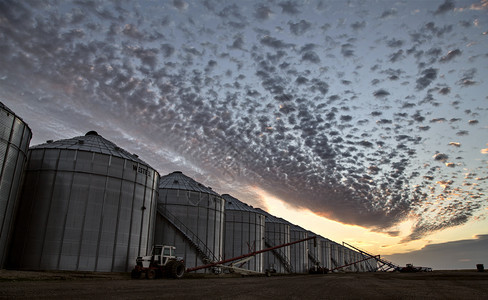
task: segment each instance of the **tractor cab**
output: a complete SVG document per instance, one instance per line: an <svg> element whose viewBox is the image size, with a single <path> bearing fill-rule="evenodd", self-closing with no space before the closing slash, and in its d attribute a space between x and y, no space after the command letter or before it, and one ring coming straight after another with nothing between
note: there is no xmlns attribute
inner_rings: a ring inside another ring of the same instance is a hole
<svg viewBox="0 0 488 300"><path fill-rule="evenodd" d="M158 265L162 266L166 265L169 259L175 259L175 253L176 247L172 246L160 245L155 245L152 250L152 252L151 256L154 262Z"/></svg>

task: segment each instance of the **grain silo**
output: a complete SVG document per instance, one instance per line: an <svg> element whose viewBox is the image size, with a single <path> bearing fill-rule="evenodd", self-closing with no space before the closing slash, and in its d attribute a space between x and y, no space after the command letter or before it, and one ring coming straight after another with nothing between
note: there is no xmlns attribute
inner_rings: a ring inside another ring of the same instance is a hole
<svg viewBox="0 0 488 300"><path fill-rule="evenodd" d="M227 194L221 195L226 202L225 205L225 220L224 259L228 259L252 252L264 249L265 227L265 216L259 211L250 206ZM264 254L258 254L248 261L238 267L257 272L263 272L263 258Z"/></svg>
<svg viewBox="0 0 488 300"><path fill-rule="evenodd" d="M331 268L329 269L333 270L338 267L343 265L339 263L339 247L340 245L332 241L330 241L330 252Z"/></svg>
<svg viewBox="0 0 488 300"><path fill-rule="evenodd" d="M308 260L309 262L308 251L308 241L294 244L290 246L290 262L292 267L293 273L306 273L309 271L309 267ZM290 240L291 242L300 240L308 238L308 231L299 226L289 223L290 227Z"/></svg>
<svg viewBox="0 0 488 300"><path fill-rule="evenodd" d="M356 268L358 272L365 272L366 270L365 265L365 261L363 261L366 257L362 254L360 252L356 252L356 250L354 254L355 256L355 261L359 263L356 264Z"/></svg>
<svg viewBox="0 0 488 300"><path fill-rule="evenodd" d="M331 255L331 242L329 239L323 238L321 235L318 239L318 243L321 245L320 248L319 256L323 267L328 269L329 270L333 269L332 268Z"/></svg>
<svg viewBox="0 0 488 300"><path fill-rule="evenodd" d="M344 257L344 265L346 265L348 266L343 268L344 271L355 271L355 267L354 262L355 262L354 258L354 254L352 250L344 246L343 245Z"/></svg>
<svg viewBox="0 0 488 300"><path fill-rule="evenodd" d="M312 236L316 236L316 241L312 240L308 240L309 260L309 268L312 269L316 265L319 267L328 269L329 271L332 267L331 260L331 241L328 239L309 231L308 233L309 237Z"/></svg>
<svg viewBox="0 0 488 300"><path fill-rule="evenodd" d="M265 248L269 248L285 244L290 242L290 226L288 222L283 219L274 216L260 209L258 209L261 213L265 215ZM281 273L294 273L290 260L290 245L285 247L279 248L264 253L264 267L265 271Z"/></svg>
<svg viewBox="0 0 488 300"><path fill-rule="evenodd" d="M154 228L157 197L158 173L135 155L123 150L93 131L89 131L86 135L64 140L52 141L30 148L25 180L15 230L16 234L12 244L12 253L10 257L13 266L22 269L47 269L93 271L128 271L134 266L136 256L146 255L153 243Z"/></svg>
<svg viewBox="0 0 488 300"><path fill-rule="evenodd" d="M338 244L337 245L337 252L338 260L337 258L338 266L338 267L343 266L345 265L344 248L342 245ZM340 271L344 271L344 269L342 268L338 270Z"/></svg>
<svg viewBox="0 0 488 300"><path fill-rule="evenodd" d="M375 272L378 268L378 261L375 259L372 258L365 261L365 267L368 272Z"/></svg>
<svg viewBox="0 0 488 300"><path fill-rule="evenodd" d="M3 268L6 258L14 222L14 217L22 184L23 173L26 161L29 144L32 134L26 123L9 109L4 104L0 102L0 269Z"/></svg>
<svg viewBox="0 0 488 300"><path fill-rule="evenodd" d="M183 257L187 268L190 268L221 260L223 256L224 203L224 199L210 188L177 171L160 178L159 191L158 212L156 226L155 243L176 246L176 254ZM203 269L198 272L211 272L211 269Z"/></svg>
<svg viewBox="0 0 488 300"><path fill-rule="evenodd" d="M313 269L316 267L324 267L323 261L321 256L322 250L322 245L321 241L324 239L322 237L310 231L307 231L308 237L310 237L315 236L316 238L307 241L308 253L308 263L309 269Z"/></svg>

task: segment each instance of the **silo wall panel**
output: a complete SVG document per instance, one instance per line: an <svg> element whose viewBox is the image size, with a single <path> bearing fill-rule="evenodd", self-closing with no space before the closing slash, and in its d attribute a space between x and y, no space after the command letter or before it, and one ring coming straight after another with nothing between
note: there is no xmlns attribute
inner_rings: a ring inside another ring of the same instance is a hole
<svg viewBox="0 0 488 300"><path fill-rule="evenodd" d="M338 247L338 264L339 266L343 266L345 264L344 251L344 247L341 245L336 246ZM340 270L343 271L343 269Z"/></svg>
<svg viewBox="0 0 488 300"><path fill-rule="evenodd" d="M321 253L320 251L321 262L323 263L323 267L330 269L328 270L332 269L331 258L331 248L330 241L326 240L327 239L323 239L320 241L321 247Z"/></svg>
<svg viewBox="0 0 488 300"><path fill-rule="evenodd" d="M28 126L19 118L1 104L0 107L0 269L4 268L10 246L15 219L15 215L18 208L19 198L21 190L24 172L24 168L26 164L28 146L32 135Z"/></svg>
<svg viewBox="0 0 488 300"><path fill-rule="evenodd" d="M238 210L225 210L225 231L224 254L224 259L228 259L252 252L264 249L264 241L265 223L264 216L256 213ZM258 254L249 261L244 264L242 268L258 272L263 272L263 254Z"/></svg>
<svg viewBox="0 0 488 300"><path fill-rule="evenodd" d="M314 260L318 262L318 266L323 267L324 263L323 259L321 255L322 251L322 240L318 235L315 239L316 241L315 243L313 239L307 241L308 252L310 255L308 258L308 265L310 269L314 267L315 265ZM315 236L315 234L310 232L308 233L309 237Z"/></svg>
<svg viewBox="0 0 488 300"><path fill-rule="evenodd" d="M309 269L308 266L308 242L300 242L302 243L297 243L290 246L290 260L292 267L293 273L307 273ZM290 229L290 238L291 242L301 240L307 238L308 236L307 232L300 230L296 230Z"/></svg>
<svg viewBox="0 0 488 300"><path fill-rule="evenodd" d="M339 261L339 253L338 244L331 242L330 245L331 253L330 257L331 261L331 269L333 269L340 266Z"/></svg>
<svg viewBox="0 0 488 300"><path fill-rule="evenodd" d="M282 223L269 222L265 222L265 239L270 243L265 247L271 247L280 245L285 244L290 242L290 226L286 224ZM283 263L279 257L280 254L290 265L290 246L286 246L272 251L268 251L264 253L265 269L274 269L278 273L288 273Z"/></svg>
<svg viewBox="0 0 488 300"><path fill-rule="evenodd" d="M156 225L158 234L156 237L156 244L176 245L176 252L178 256L183 256L187 268L199 266L208 263L203 261L197 250L190 241L180 230L187 230L192 233L186 236L195 235L212 253L216 260L220 260L223 256L224 200L217 196L199 192L168 189L159 189L159 201L169 213L178 219L180 229L178 229L169 222L163 217L158 218ZM197 272L204 273L211 272L211 269L204 269Z"/></svg>
<svg viewBox="0 0 488 300"><path fill-rule="evenodd" d="M122 173L136 173L136 177L144 177L137 183L123 180L122 176L109 176L109 173L122 175L119 171L109 172L113 158L107 155L82 151L61 149L32 149L26 176L26 186L32 183L35 189L24 188L19 219L18 236L13 247L20 254L12 256L12 265L24 269L50 269L92 271L127 271L131 269L137 256L146 254L148 249L152 244L154 225L149 224L154 221L155 207L157 199L155 189L157 185L158 175L153 169L146 175L135 172L132 165L136 162L125 162ZM114 159L115 164L120 170L121 160Z"/></svg>

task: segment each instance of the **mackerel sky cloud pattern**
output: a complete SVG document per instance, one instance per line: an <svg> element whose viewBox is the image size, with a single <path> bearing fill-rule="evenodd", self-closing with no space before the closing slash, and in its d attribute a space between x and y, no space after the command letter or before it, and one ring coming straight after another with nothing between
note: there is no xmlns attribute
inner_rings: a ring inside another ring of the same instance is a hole
<svg viewBox="0 0 488 300"><path fill-rule="evenodd" d="M413 219L412 231L402 239L408 242L441 230L487 217L487 184L488 100L486 79L488 75L488 1L308 1L182 1L6 1L0 2L0 98L9 107L28 121L34 132L33 144L50 139L69 138L93 129L126 149L131 149L163 174L180 170L222 193L230 193L247 203L259 205L259 197L247 187L258 187L294 206L309 209L320 215L343 223L359 225L375 231L398 235L398 223Z"/></svg>

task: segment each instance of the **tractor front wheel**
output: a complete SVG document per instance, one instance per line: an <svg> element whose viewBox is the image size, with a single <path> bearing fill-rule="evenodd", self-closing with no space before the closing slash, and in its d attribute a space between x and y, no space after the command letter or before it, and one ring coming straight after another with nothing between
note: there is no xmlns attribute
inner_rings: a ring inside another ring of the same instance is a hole
<svg viewBox="0 0 488 300"><path fill-rule="evenodd" d="M146 271L146 278L149 279L155 279L156 277L156 273L154 269L150 269Z"/></svg>

